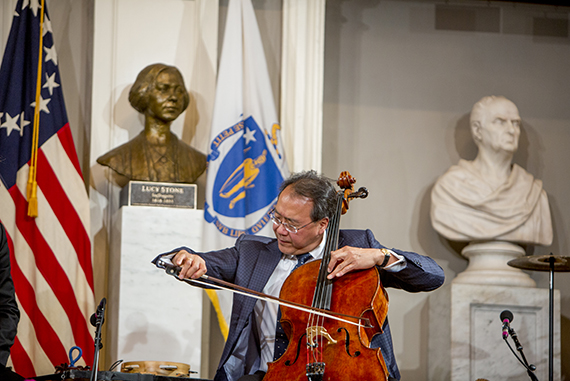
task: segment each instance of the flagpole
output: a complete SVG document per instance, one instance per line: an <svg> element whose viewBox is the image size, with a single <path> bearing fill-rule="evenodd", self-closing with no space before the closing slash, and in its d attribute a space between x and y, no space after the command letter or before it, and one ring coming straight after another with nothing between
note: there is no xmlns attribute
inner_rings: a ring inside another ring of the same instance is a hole
<svg viewBox="0 0 570 381"><path fill-rule="evenodd" d="M34 218L38 216L37 189L37 182L36 178L37 172L37 156L39 137L39 126L41 106L40 103L41 93L42 71L43 43L43 29L45 9L45 0L41 0L41 7L39 37L38 61L37 74L35 102L33 131L32 152L31 162L29 172L27 192L28 206L28 210L27 215Z"/></svg>

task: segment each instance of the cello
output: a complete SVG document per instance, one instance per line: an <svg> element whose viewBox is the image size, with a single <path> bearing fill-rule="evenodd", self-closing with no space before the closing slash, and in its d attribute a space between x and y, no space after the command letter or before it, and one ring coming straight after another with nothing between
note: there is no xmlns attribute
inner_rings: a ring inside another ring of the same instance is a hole
<svg viewBox="0 0 570 381"><path fill-rule="evenodd" d="M353 184L357 181L347 172L342 172L337 183L342 190L337 193L337 211L329 222L325 247L322 260L314 261L303 265L289 275L281 290L279 298L315 308L352 316L357 316L370 321L371 325L351 325L339 320L334 320L322 315L281 306L281 323L289 341L286 351L279 359L268 364L268 370L263 381L324 381L356 380L377 381L387 381L389 373L380 349L371 349L370 344L374 335L382 333L382 327L388 311L388 296L381 283L379 273L376 267L365 270L354 271L332 280L327 278L331 252L338 249L340 218L348 209L349 200L353 198L365 198L369 192L364 188L360 188L358 192L354 192Z"/></svg>

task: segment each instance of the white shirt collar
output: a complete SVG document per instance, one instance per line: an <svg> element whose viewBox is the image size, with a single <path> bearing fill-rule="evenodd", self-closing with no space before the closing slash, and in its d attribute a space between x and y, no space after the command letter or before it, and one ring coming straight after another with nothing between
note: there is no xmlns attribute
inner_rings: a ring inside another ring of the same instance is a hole
<svg viewBox="0 0 570 381"><path fill-rule="evenodd" d="M311 261L315 259L321 259L323 255L324 249L326 242L327 232L326 229L322 239L320 243L316 248L309 252L313 258L309 260ZM297 255L284 254L283 253L282 258L293 260L297 261Z"/></svg>

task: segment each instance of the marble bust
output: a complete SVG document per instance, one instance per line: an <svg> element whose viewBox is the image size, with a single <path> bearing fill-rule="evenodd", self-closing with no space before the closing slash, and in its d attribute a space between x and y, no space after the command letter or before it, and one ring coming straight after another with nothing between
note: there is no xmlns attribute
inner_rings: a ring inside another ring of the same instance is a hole
<svg viewBox="0 0 570 381"><path fill-rule="evenodd" d="M158 63L147 66L138 75L129 93L129 101L133 108L144 115L145 124L144 129L140 134L126 143L108 152L97 159L97 163L111 168L119 175L128 180L136 180L179 183L194 183L205 170L206 166L206 156L180 140L170 129L171 123L188 107L190 99L189 94L185 87L182 75L176 67Z"/></svg>
<svg viewBox="0 0 570 381"><path fill-rule="evenodd" d="M527 244L550 245L553 238L551 218L547 195L542 186L542 181L534 178L530 173L516 164L512 164L512 158L518 147L521 119L516 105L506 98L497 96L488 96L483 98L473 106L470 118L470 127L473 139L478 148L477 156L473 161L461 160L436 181L431 194L431 221L435 230L444 237L452 241L488 241L493 240Z"/></svg>

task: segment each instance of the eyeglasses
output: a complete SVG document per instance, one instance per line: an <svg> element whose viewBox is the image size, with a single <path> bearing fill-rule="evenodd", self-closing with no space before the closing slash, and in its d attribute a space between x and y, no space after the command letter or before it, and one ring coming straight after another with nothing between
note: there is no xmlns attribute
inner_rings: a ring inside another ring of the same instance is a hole
<svg viewBox="0 0 570 381"><path fill-rule="evenodd" d="M275 211L272 211L269 216L272 221L277 227L281 225L290 233L296 233L303 228L315 222L316 221L312 221L298 228L286 222L283 222L280 218L275 215Z"/></svg>

